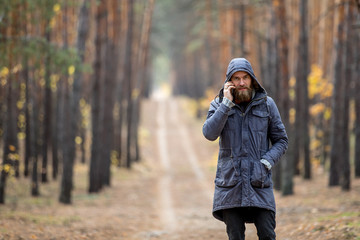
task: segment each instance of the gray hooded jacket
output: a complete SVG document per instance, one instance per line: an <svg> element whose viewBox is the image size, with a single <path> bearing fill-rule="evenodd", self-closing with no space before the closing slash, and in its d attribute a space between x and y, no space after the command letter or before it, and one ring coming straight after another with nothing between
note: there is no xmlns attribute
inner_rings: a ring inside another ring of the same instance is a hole
<svg viewBox="0 0 360 240"><path fill-rule="evenodd" d="M225 82L229 81L234 73L238 71L243 71L248 73L253 79L253 85L256 91L255 95L244 111L237 105L231 108L222 103L223 89L219 92L219 97L212 101L208 113L207 118L203 126L203 134L209 140L213 141L220 137L217 170L215 178L215 188L213 204L213 214L215 218L223 221L222 210L225 209L239 207L256 207L268 209L275 212L275 204L271 172L259 161L264 158L273 166L278 162L287 149L288 143L288 138L277 107L273 99L268 96L264 88L260 85L255 76L252 68L249 62L243 58L237 58L230 61L227 71Z"/></svg>

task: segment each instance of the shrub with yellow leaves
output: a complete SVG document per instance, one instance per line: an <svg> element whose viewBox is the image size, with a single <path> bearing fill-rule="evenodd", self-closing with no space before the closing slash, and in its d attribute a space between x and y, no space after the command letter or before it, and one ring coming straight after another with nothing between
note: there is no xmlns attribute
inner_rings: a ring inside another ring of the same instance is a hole
<svg viewBox="0 0 360 240"><path fill-rule="evenodd" d="M329 79L324 78L322 69L317 65L312 65L311 72L308 77L308 96L311 102L309 112L312 120L310 121L313 123L310 127L311 138L310 143L310 147L312 155L312 162L319 162L327 148L328 142L327 136L329 129L331 114L331 97L333 93L333 85Z"/></svg>
<svg viewBox="0 0 360 240"><path fill-rule="evenodd" d="M323 72L321 68L317 65L313 64L311 68L311 72L309 76L308 77L308 94L310 99L314 99L317 96L319 96L320 100L323 100L328 98L332 96L333 90L333 84L328 79L324 78L323 77Z"/></svg>

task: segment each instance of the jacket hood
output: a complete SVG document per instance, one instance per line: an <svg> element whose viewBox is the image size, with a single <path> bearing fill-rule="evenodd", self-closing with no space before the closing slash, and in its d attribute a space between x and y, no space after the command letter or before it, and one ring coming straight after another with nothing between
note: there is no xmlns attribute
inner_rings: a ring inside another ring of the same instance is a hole
<svg viewBox="0 0 360 240"><path fill-rule="evenodd" d="M260 84L257 79L255 75L252 67L250 63L247 59L243 58L235 58L230 61L230 62L228 66L226 74L226 78L224 84L229 81L234 73L240 71L246 72L250 75L253 80L253 84L256 91L257 92L261 92L265 94L266 96L266 92L265 90ZM223 95L223 86L219 93L220 102L222 101Z"/></svg>

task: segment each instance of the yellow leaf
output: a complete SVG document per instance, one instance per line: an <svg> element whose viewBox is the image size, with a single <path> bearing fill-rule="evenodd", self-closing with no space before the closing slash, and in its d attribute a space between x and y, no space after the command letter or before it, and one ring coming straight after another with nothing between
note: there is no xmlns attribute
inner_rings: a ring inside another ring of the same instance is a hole
<svg viewBox="0 0 360 240"><path fill-rule="evenodd" d="M23 109L25 102L21 100L17 101L17 105L16 103L18 109L20 110Z"/></svg>
<svg viewBox="0 0 360 240"><path fill-rule="evenodd" d="M50 28L54 28L55 24L56 24L56 20L54 16L50 21L49 26L50 24Z"/></svg>
<svg viewBox="0 0 360 240"><path fill-rule="evenodd" d="M79 102L80 107L82 108L86 106L86 100L83 98L81 98Z"/></svg>
<svg viewBox="0 0 360 240"><path fill-rule="evenodd" d="M326 108L324 114L324 118L325 120L329 120L331 117L331 108Z"/></svg>
<svg viewBox="0 0 360 240"><path fill-rule="evenodd" d="M322 103L318 103L316 104L312 106L311 106L310 110L310 114L314 116L319 114L323 112L325 108L325 105Z"/></svg>
<svg viewBox="0 0 360 240"><path fill-rule="evenodd" d="M140 93L139 89L138 88L134 88L132 92L132 97L133 99L137 99Z"/></svg>
<svg viewBox="0 0 360 240"><path fill-rule="evenodd" d="M296 78L295 77L291 77L289 83L289 87L291 87L291 88L295 87L296 83Z"/></svg>
<svg viewBox="0 0 360 240"><path fill-rule="evenodd" d="M60 78L59 75L55 74L52 74L50 77L50 85L53 92L55 92L57 89L57 82L58 82Z"/></svg>
<svg viewBox="0 0 360 240"><path fill-rule="evenodd" d="M322 70L320 66L314 64L311 68L311 72L308 77L308 95L310 99L312 99L316 96L319 96L323 101L323 99L328 98L332 96L333 89L333 85L332 84L328 79L324 78L323 79L323 74Z"/></svg>
<svg viewBox="0 0 360 240"><path fill-rule="evenodd" d="M290 114L289 119L290 123L293 124L295 123L296 116L296 112L295 108L291 108L289 112L289 116Z"/></svg>
<svg viewBox="0 0 360 240"><path fill-rule="evenodd" d="M318 130L316 134L318 136L316 137L322 138L324 136L324 132L322 130Z"/></svg>
<svg viewBox="0 0 360 240"><path fill-rule="evenodd" d="M61 7L59 3L58 3L54 5L53 8L54 13L58 13L60 11Z"/></svg>
<svg viewBox="0 0 360 240"><path fill-rule="evenodd" d="M9 173L9 172L11 168L10 164L5 164L4 169L5 172L8 173Z"/></svg>
<svg viewBox="0 0 360 240"><path fill-rule="evenodd" d="M82 143L82 138L79 136L78 135L75 139L75 143L79 145Z"/></svg>
<svg viewBox="0 0 360 240"><path fill-rule="evenodd" d="M43 87L44 87L46 82L44 78L40 78L39 81L40 86Z"/></svg>
<svg viewBox="0 0 360 240"><path fill-rule="evenodd" d="M9 73L9 69L7 67L3 67L0 72L0 77L6 77Z"/></svg>
<svg viewBox="0 0 360 240"><path fill-rule="evenodd" d="M75 66L71 65L72 66L69 66L68 70L68 74L71 75L73 75L75 71Z"/></svg>
<svg viewBox="0 0 360 240"><path fill-rule="evenodd" d="M17 148L13 145L9 145L8 147L10 151L14 152L16 149Z"/></svg>
<svg viewBox="0 0 360 240"><path fill-rule="evenodd" d="M15 153L9 153L7 156L8 159L13 160L19 160L19 155Z"/></svg>
<svg viewBox="0 0 360 240"><path fill-rule="evenodd" d="M119 163L118 155L119 155L117 151L112 151L111 154L111 158L110 156L111 160L111 164L114 165L118 165Z"/></svg>
<svg viewBox="0 0 360 240"><path fill-rule="evenodd" d="M17 135L18 139L21 140L25 139L26 135L24 132L19 132Z"/></svg>

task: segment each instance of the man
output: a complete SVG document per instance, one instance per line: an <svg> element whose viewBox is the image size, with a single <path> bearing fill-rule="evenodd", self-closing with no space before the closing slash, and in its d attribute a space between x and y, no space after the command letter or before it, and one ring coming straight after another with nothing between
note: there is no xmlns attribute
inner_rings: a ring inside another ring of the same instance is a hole
<svg viewBox="0 0 360 240"><path fill-rule="evenodd" d="M273 99L269 97L256 78L250 63L245 58L235 58L229 63L224 86L220 91L218 98L212 101L206 120L203 126L203 134L209 140L213 141L220 137L217 170L215 180L215 189L213 207L213 217L225 222L229 240L240 240L245 239L245 223L254 223L257 229L257 233L260 240L270 240L275 239L275 204L271 174L271 170L285 152L288 144L288 138L278 110Z"/></svg>

